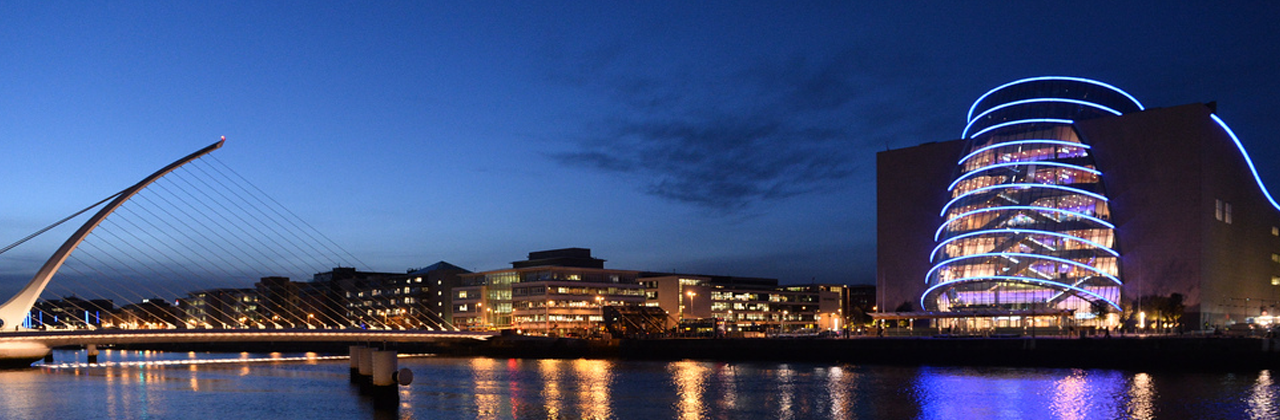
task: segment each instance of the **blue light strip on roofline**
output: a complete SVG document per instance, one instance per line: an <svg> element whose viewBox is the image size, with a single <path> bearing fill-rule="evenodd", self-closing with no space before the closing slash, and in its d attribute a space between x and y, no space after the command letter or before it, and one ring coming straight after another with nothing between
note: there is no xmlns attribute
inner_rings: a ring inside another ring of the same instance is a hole
<svg viewBox="0 0 1280 420"><path fill-rule="evenodd" d="M1060 167L1079 170L1096 175L1103 175L1100 171L1082 166L1048 161L1028 161L1024 162L1012 162L1000 163L986 166L967 172L959 177L948 187L948 191L952 191L962 181L974 175L990 169L1013 166L1029 166L1031 165Z"/></svg>
<svg viewBox="0 0 1280 420"><path fill-rule="evenodd" d="M1010 86L1025 83L1037 81L1054 80L1073 81L1086 83L1104 87L1119 93L1131 100L1141 110L1145 110L1142 104L1135 98L1126 92L1108 84L1094 80L1075 77L1061 76L1042 76L1017 80L999 86L986 92L973 103L967 115L967 121L972 121L974 111L978 105L988 96L995 92Z"/></svg>
<svg viewBox="0 0 1280 420"><path fill-rule="evenodd" d="M1099 194L1079 189L1053 184L1017 183L1011 184L998 184L974 189L954 198L945 204L939 216L944 216L952 204L965 197L980 192L993 189L1012 188L1032 189L1037 188L1043 188L1056 189L1078 194L1085 195L1098 199L1104 202L1109 202L1108 198Z"/></svg>
<svg viewBox="0 0 1280 420"><path fill-rule="evenodd" d="M978 149L965 156L959 160L958 164L962 164L969 159L980 153L991 149L1022 144L1052 144L1066 146L1078 147L1090 150L1091 146L1083 143L1072 142L1059 140L1041 139L1035 139L1033 140L1024 140L998 143L986 146Z"/></svg>
<svg viewBox="0 0 1280 420"><path fill-rule="evenodd" d="M1019 257L1045 259L1075 266L1090 270L1099 274L1113 281L1118 285L1124 285L1119 279L1097 268L1087 264L1067 259L1039 254L999 252L997 253L986 253L966 255L949 259L936 265L927 272L926 277L926 284L936 271L946 265L956 261L977 258L995 257L999 256L1006 257Z"/></svg>
<svg viewBox="0 0 1280 420"><path fill-rule="evenodd" d="M1230 137L1238 148L1245 160L1254 178L1265 197L1277 210L1280 210L1280 205L1270 194L1259 175L1254 164L1240 141L1233 131L1226 125L1226 123L1215 114L1210 114L1210 116Z"/></svg>
<svg viewBox="0 0 1280 420"><path fill-rule="evenodd" d="M1089 220L1100 224L1110 229L1114 229L1115 226L1103 220L1082 213L1066 210L1047 207L1033 206L997 206L970 211L959 215L944 222L940 228L936 231L934 241L938 240L943 230L950 224L967 216L983 212L1007 210L1022 210L1045 211L1068 214Z"/></svg>
<svg viewBox="0 0 1280 420"><path fill-rule="evenodd" d="M983 134L993 130L1013 125L1024 124L1042 123L1073 124L1074 120L1049 118L1039 118L1037 119L1027 119L1010 121L994 125L983 129L966 138L975 138Z"/></svg>
<svg viewBox="0 0 1280 420"><path fill-rule="evenodd" d="M1081 100L1058 98L1035 98L1021 100L1005 103L989 109L974 117L969 120L964 129L961 138L967 138L967 134L970 128L979 120L984 116L1004 108L1031 103L1044 103L1048 102L1067 103L1093 107L1103 111L1111 113L1114 115L1123 115L1120 111L1095 103Z"/></svg>
<svg viewBox="0 0 1280 420"><path fill-rule="evenodd" d="M926 308L925 303L925 298L934 290L941 287L958 283L965 282L992 280L1005 280L1010 281L1032 283L1044 285L1057 286L1077 291L1094 297L1109 304L1117 309L1122 311L1119 305L1114 302L1088 290L1073 286L1031 278L1011 276L983 276L981 277L972 277L957 279L946 283L942 283L931 287L924 292L920 300L921 308Z"/></svg>
<svg viewBox="0 0 1280 420"><path fill-rule="evenodd" d="M930 255L930 262L933 262L936 257L938 251L947 244L956 240L968 237L987 234L1000 234L1005 233L1014 234L1023 233L1037 235L1042 235L1055 236L1066 239L1078 241L1089 244L1097 248L1105 251L1119 258L1119 253L1113 249L1092 241L1079 237L1056 232L1030 229L993 229L991 230L985 230L975 231L951 237L944 241L934 248Z"/></svg>

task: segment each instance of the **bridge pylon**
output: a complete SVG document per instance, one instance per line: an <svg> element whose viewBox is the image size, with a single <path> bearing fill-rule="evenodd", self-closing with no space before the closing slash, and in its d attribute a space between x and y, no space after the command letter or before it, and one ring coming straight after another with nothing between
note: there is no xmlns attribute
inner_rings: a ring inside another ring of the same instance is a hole
<svg viewBox="0 0 1280 420"><path fill-rule="evenodd" d="M114 200L107 204L88 220L72 235L62 245L46 262L28 284L6 302L0 305L0 331L21 331L23 320L27 317L35 303L50 281L70 255L80 244L103 220L136 194L160 178L188 163L219 149L225 143L225 136L217 142L182 158L153 173L142 180L117 194ZM6 349L0 347L0 357L3 357Z"/></svg>

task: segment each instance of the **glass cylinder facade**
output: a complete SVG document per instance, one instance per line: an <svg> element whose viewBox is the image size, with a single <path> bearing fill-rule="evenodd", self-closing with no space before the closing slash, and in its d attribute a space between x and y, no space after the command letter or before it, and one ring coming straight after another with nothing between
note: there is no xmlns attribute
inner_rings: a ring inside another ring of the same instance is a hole
<svg viewBox="0 0 1280 420"><path fill-rule="evenodd" d="M938 244L930 257L934 265L926 277L929 287L921 298L921 307L931 311L1071 310L1083 314L1118 311L1121 285L1115 237L1101 172L1097 169L1088 144L1083 143L1072 126L1074 121L1143 110L1142 105L1131 96L1109 85L1086 79L1062 77L1039 77L1012 82L991 90L978 99L971 108L963 137L967 140L954 182L949 186L950 200L940 211L944 221L934 235Z"/></svg>

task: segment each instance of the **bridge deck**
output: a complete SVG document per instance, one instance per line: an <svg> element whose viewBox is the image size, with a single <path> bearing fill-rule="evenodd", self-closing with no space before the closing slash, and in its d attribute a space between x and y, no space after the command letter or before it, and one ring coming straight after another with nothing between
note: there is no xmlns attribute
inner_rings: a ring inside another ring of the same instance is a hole
<svg viewBox="0 0 1280 420"><path fill-rule="evenodd" d="M52 347L72 345L97 344L201 343L210 342L279 342L283 341L302 342L424 342L467 339L486 340L496 333L399 330L324 330L302 329L236 329L104 330L53 331L26 331L0 334L0 343L39 343Z"/></svg>

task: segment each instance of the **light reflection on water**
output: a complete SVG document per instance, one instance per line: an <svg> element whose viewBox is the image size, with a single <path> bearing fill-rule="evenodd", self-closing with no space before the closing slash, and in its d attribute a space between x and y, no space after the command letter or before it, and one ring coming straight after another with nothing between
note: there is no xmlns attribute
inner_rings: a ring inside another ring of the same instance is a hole
<svg viewBox="0 0 1280 420"><path fill-rule="evenodd" d="M1134 375L1129 387L1128 396L1127 412L1131 418L1139 420L1147 420L1155 418L1154 405L1155 391L1150 374L1145 373L1139 373ZM1267 372L1263 370L1263 375Z"/></svg>
<svg viewBox="0 0 1280 420"><path fill-rule="evenodd" d="M399 410L379 411L347 381L347 362L318 360L295 363L253 363L47 368L0 372L0 411L4 418L242 418L309 419L313 418L654 419L823 418L846 419L907 418L931 419L998 418L1094 419L1099 418L1277 418L1280 389L1271 371L1219 373L1130 372L1114 370L904 367L778 363L662 362L586 360L540 360L432 357L400 360L400 365L414 370L415 383L401 388ZM257 359L266 355L116 351L108 356L119 362L150 360ZM74 352L59 352L59 360L74 360Z"/></svg>

